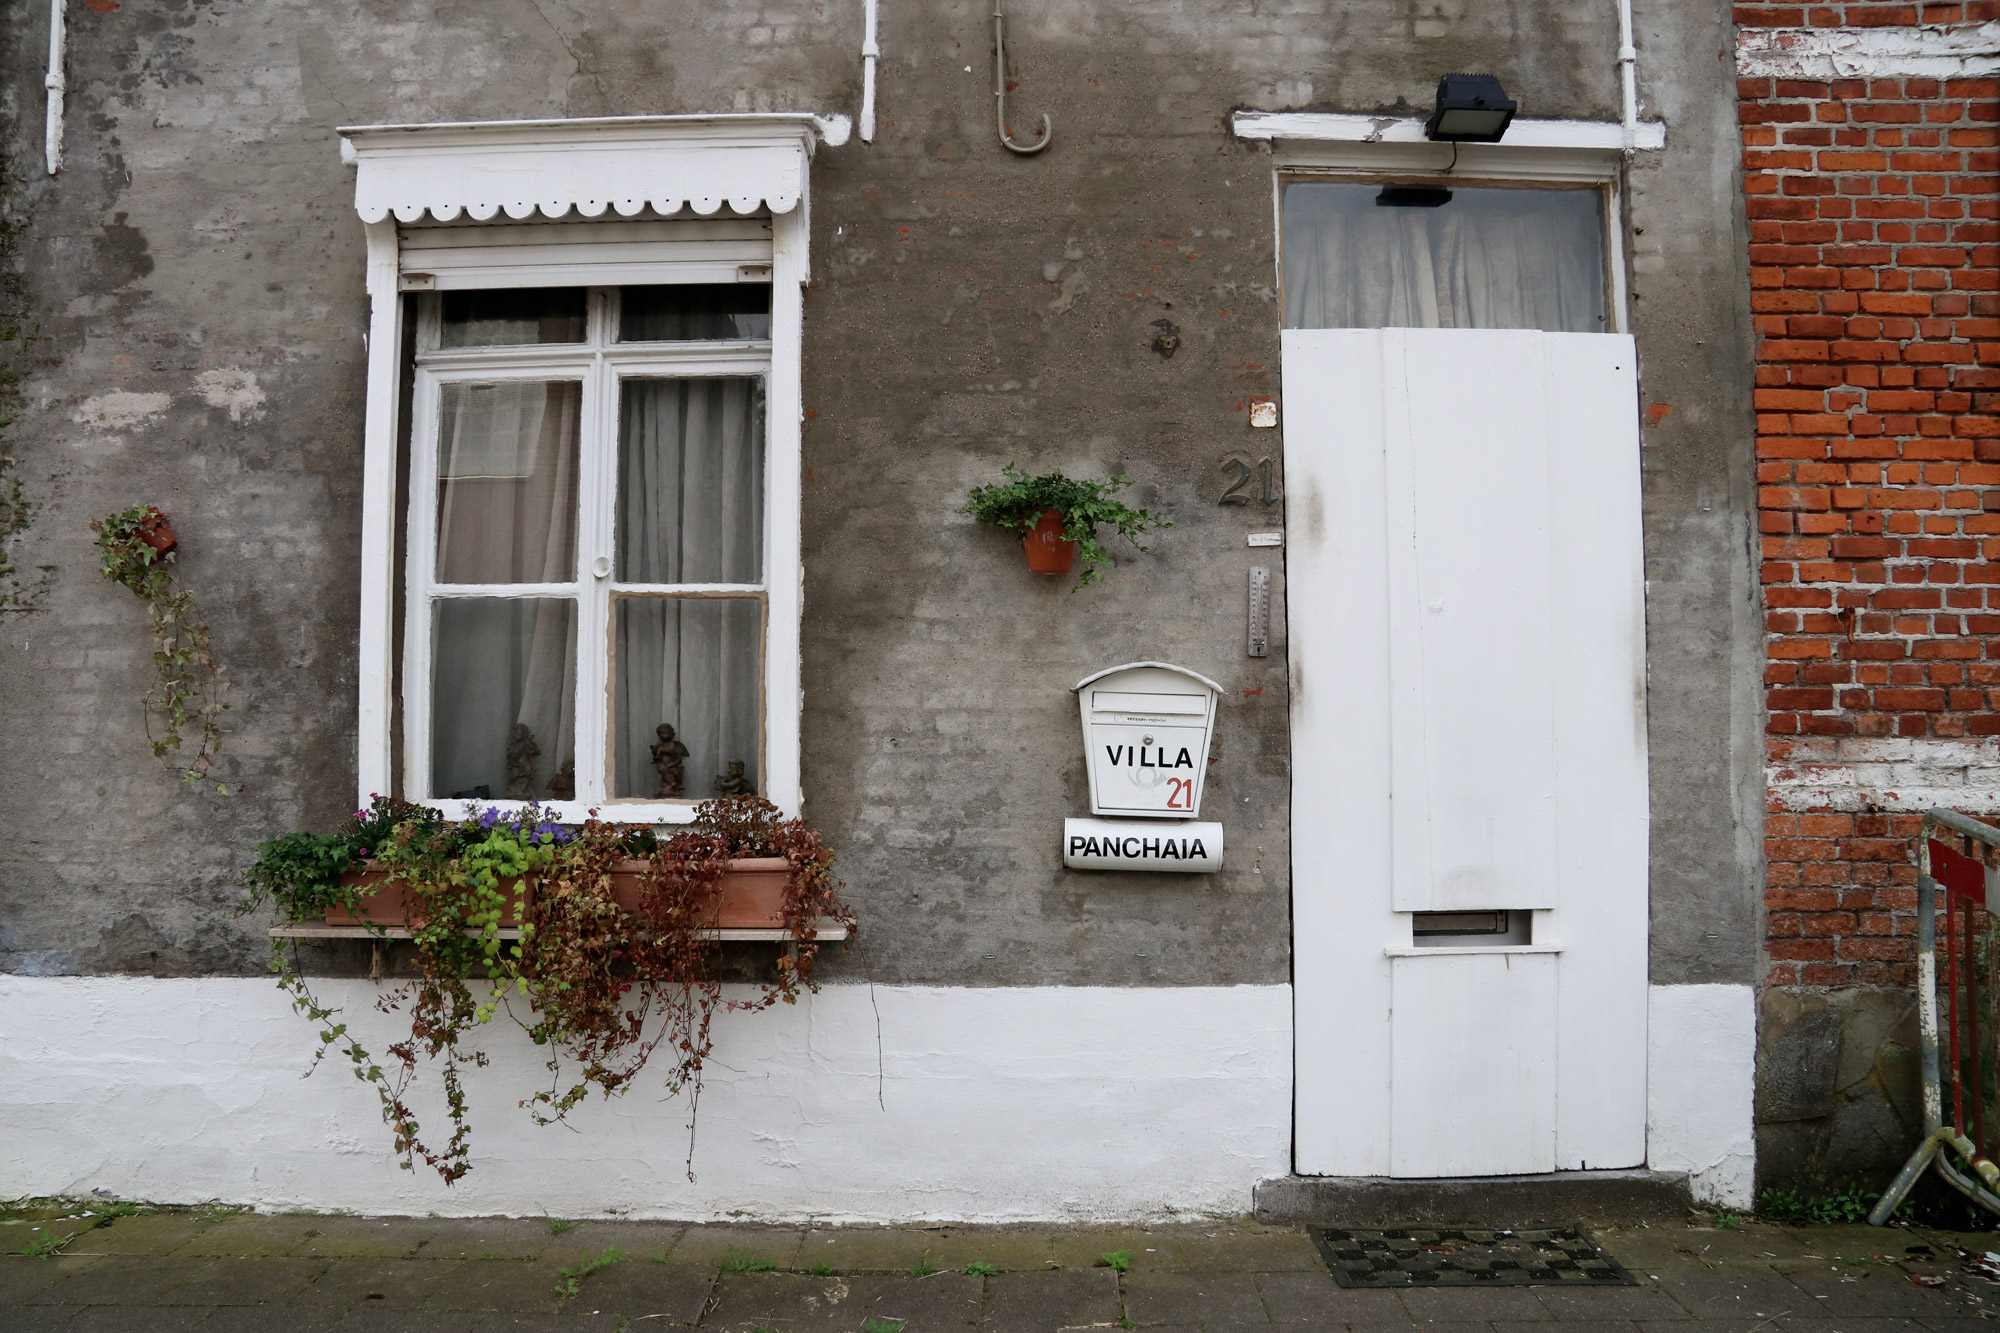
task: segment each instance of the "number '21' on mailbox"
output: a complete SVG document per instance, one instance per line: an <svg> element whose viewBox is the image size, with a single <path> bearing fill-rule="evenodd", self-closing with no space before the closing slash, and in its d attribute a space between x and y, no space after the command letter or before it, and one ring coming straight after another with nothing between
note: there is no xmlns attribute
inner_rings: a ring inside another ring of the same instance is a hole
<svg viewBox="0 0 2000 1333"><path fill-rule="evenodd" d="M1073 688L1079 696L1093 815L1189 820L1199 816L1217 700L1222 687L1195 672L1165 663L1142 662L1113 667L1086 678Z"/></svg>

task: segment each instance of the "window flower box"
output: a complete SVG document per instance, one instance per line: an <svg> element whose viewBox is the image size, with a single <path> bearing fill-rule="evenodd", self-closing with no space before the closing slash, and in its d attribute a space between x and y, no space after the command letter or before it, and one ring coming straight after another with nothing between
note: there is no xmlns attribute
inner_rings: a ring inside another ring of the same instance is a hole
<svg viewBox="0 0 2000 1333"><path fill-rule="evenodd" d="M713 925L720 930L783 928L783 903L791 865L784 857L733 858L720 881ZM373 866L342 876L342 885L369 890L357 913L338 906L328 908L324 917L328 926L403 926L409 923L412 893L385 868ZM611 872L613 897L626 911L637 911L648 861L629 859L618 862ZM510 882L507 894L510 907L501 924L505 928L519 928L528 894L516 894Z"/></svg>

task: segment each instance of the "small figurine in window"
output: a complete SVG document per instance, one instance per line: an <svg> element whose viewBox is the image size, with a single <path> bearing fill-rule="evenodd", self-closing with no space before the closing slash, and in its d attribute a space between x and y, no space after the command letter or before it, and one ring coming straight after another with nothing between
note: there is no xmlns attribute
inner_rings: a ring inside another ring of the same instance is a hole
<svg viewBox="0 0 2000 1333"><path fill-rule="evenodd" d="M677 740L675 728L671 724L663 723L656 728L657 741L650 747L652 761L658 775L658 784L654 795L655 799L682 797L684 793L684 761L689 755L688 747Z"/></svg>
<svg viewBox="0 0 2000 1333"><path fill-rule="evenodd" d="M575 799L575 787L574 758L565 761L549 781L546 793L550 799L566 801Z"/></svg>
<svg viewBox="0 0 2000 1333"><path fill-rule="evenodd" d="M745 763L741 761L728 761L728 774L715 778L714 785L716 792L723 797L755 795L755 783L745 775Z"/></svg>
<svg viewBox="0 0 2000 1333"><path fill-rule="evenodd" d="M528 799L532 794L536 764L540 749L530 728L524 724L516 723L511 728L506 753L508 776L506 795L508 799Z"/></svg>

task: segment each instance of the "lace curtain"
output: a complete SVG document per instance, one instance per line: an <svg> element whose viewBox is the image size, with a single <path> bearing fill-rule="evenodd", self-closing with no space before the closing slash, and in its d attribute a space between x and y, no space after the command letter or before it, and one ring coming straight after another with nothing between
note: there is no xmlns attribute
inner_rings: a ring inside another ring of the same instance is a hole
<svg viewBox="0 0 2000 1333"><path fill-rule="evenodd" d="M762 581L764 396L762 380L743 378L627 380L621 387L617 535L617 577L624 583L758 583ZM636 798L672 795L701 800L718 795L717 780L730 783L733 772L755 792L760 782L763 603L756 599L620 597L614 607L613 796ZM660 752L681 767L681 790L664 792L654 747L679 745L688 753ZM658 731L663 724L675 730L671 741Z"/></svg>

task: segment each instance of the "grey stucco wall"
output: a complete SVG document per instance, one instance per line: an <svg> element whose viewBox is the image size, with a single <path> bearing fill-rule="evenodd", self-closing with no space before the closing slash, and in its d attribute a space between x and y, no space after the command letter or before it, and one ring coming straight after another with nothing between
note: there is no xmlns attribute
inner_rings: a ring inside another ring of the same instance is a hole
<svg viewBox="0 0 2000 1333"><path fill-rule="evenodd" d="M813 285L805 311L806 809L837 846L877 979L913 982L1155 984L1282 982L1290 973L1286 658L1243 656L1243 596L1249 530L1281 526L1279 510L1217 508L1223 454L1281 457L1278 432L1248 430L1246 397L1280 394L1270 156L1227 133L1232 107L1414 111L1444 70L1492 70L1535 116L1616 117L1616 7L1547 1L1357 0L1238 6L1024 2L1009 16L1017 124L1051 115L1057 138L1045 155L1013 158L992 137L989 5L884 3L879 142L821 150L813 169ZM72 11L68 166L52 181L38 168L44 4L5 3L7 195L30 320L9 350L23 395L5 440L38 507L19 552L49 574L38 609L0 622L0 969L40 972L250 970L259 954L228 884L267 832L333 822L352 801L363 302L361 235L331 127L342 123L729 110L856 109L860 4L169 2ZM1725 24L1713 5L1641 2L1647 110L1670 120L1669 147L1631 173L1632 275L1646 399L1674 410L1647 433L1656 981L1747 981L1754 975L1758 724L1750 595L1747 323ZM1054 864L1061 817L1087 809L1072 683L1099 667L1150 656L1181 662L1226 686L1204 815L1228 824L1229 868L1215 877L1071 875ZM87 519L137 501L167 508L232 682L227 799L182 790L142 748L137 705L147 669L139 607L96 576ZM1140 499L1178 524L1088 592L1028 576L1009 540L953 514L964 493L1009 463L1130 472ZM195 377L216 368L252 374L262 405L209 403ZM1147 350L1159 317L1183 330L1171 361Z"/></svg>

